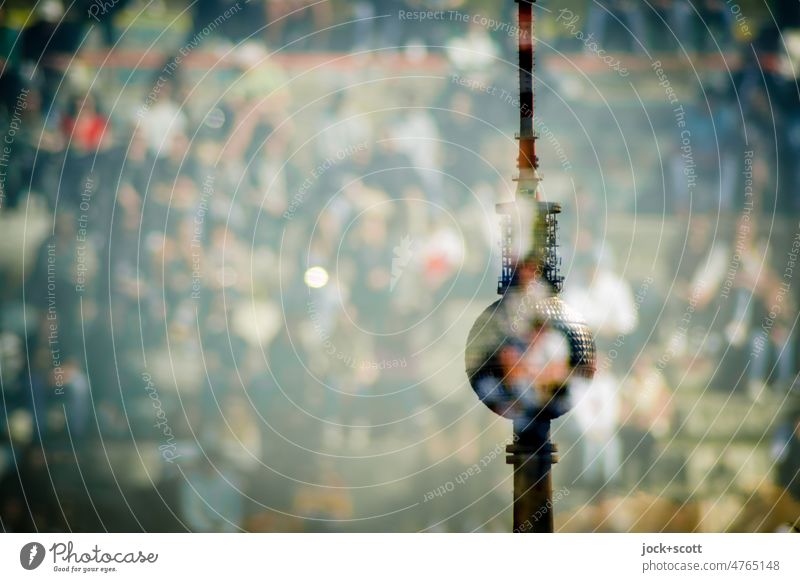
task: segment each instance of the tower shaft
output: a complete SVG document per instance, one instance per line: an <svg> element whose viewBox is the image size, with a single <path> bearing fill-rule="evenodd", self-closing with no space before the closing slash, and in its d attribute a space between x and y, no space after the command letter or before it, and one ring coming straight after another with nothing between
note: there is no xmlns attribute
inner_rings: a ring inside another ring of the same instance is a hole
<svg viewBox="0 0 800 582"><path fill-rule="evenodd" d="M533 247L527 255L519 258L526 260L534 260L541 266L543 275L554 287L556 291L560 290L560 278L558 274L555 236L557 228L555 216L560 210L560 206L539 201L538 192L539 177L535 144L533 72L534 61L533 22L532 8L535 0L515 0L518 5L518 45L520 98L519 102L520 120L518 167L517 202L533 201L535 213L531 226ZM553 530L551 465L557 460L554 453L555 449L549 438L550 422L540 419L534 422L536 430L527 430L516 434L516 443L507 447L507 463L513 465L514 479L513 531L520 533L547 533ZM505 287L501 276L499 288L504 291Z"/></svg>
<svg viewBox="0 0 800 582"><path fill-rule="evenodd" d="M535 145L536 137L534 129L534 95L533 74L534 60L533 15L532 10L535 0L516 0L518 7L518 57L520 98L519 102L520 120L518 166L519 172L518 183L518 191L522 194L535 197L539 179L537 174L538 162Z"/></svg>

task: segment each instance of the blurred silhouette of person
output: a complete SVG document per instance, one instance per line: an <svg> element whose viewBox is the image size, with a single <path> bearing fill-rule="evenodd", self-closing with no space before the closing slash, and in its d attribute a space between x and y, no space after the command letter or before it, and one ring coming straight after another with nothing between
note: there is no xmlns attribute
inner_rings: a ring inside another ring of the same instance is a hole
<svg viewBox="0 0 800 582"><path fill-rule="evenodd" d="M219 452L212 447L207 447L203 457L198 458L195 463L186 469L186 478L181 488L180 499L181 517L192 532L235 532L240 530L244 517L241 479L230 468Z"/></svg>
<svg viewBox="0 0 800 582"><path fill-rule="evenodd" d="M785 421L776 432L774 447L776 463L775 484L782 489L788 499L785 517L788 522L792 523L795 531L800 531L800 403L795 402Z"/></svg>
<svg viewBox="0 0 800 582"><path fill-rule="evenodd" d="M578 273L570 278L570 285L564 290L565 301L584 317L590 328L594 331L598 349L607 351L619 336L627 336L635 330L638 324L638 313L630 283L619 276L613 270L611 257L606 253L601 255L597 254L591 258L592 263L585 273Z"/></svg>
<svg viewBox="0 0 800 582"><path fill-rule="evenodd" d="M569 374L568 364L569 350L566 340L562 334L552 329L542 321L536 321L529 338L522 337L509 339L501 345L486 367L496 369L495 374L487 374L476 382L476 391L483 402L498 414L514 420L515 432L521 433L541 415L560 416L565 411L563 400L553 398L556 390L563 385Z"/></svg>
<svg viewBox="0 0 800 582"><path fill-rule="evenodd" d="M42 110L49 116L63 76L62 59L73 58L83 38L82 30L87 19L86 13L81 10L71 9L66 14L61 0L45 0L36 4L33 23L21 32L21 56L23 66L31 66L35 69L34 82L39 86L42 97Z"/></svg>
<svg viewBox="0 0 800 582"><path fill-rule="evenodd" d="M62 366L62 377L58 379L56 386L62 390L65 398L64 407L69 434L73 441L79 442L84 439L89 429L92 409L93 408L91 391L88 378L81 368L76 358L68 358Z"/></svg>
<svg viewBox="0 0 800 582"><path fill-rule="evenodd" d="M643 9L641 4L633 0L607 0L606 7L594 1L590 6L587 26L590 35L597 39L597 44L606 50L623 49L633 52L643 51L642 47L648 47L648 37ZM617 38L623 38L625 42L621 41L609 43L609 39L613 38L612 34L619 26L624 26L623 32Z"/></svg>
<svg viewBox="0 0 800 582"><path fill-rule="evenodd" d="M574 402L573 413L582 435L578 442L583 458L583 469L578 478L593 490L602 491L618 478L621 461L621 446L618 428L620 415L619 379L608 370L598 370L592 381L579 378L573 382L572 395ZM599 360L603 357L598 350Z"/></svg>
<svg viewBox="0 0 800 582"><path fill-rule="evenodd" d="M671 392L662 374L653 364L653 359L647 355L641 355L637 361L628 380L622 384L620 413L621 425L619 432L622 448L624 482L638 489L640 485L652 483L655 475L654 466L658 451L658 440L667 436L670 432L672 420Z"/></svg>
<svg viewBox="0 0 800 582"><path fill-rule="evenodd" d="M61 119L61 130L65 138L69 142L70 146L84 152L93 152L99 148L106 132L108 121L98 110L94 97L89 93L82 97L75 97L71 100L69 108L66 113Z"/></svg>
<svg viewBox="0 0 800 582"><path fill-rule="evenodd" d="M796 400L789 403L784 420L775 430L772 447L772 455L774 463L773 483L764 485L748 496L744 504L728 530L735 532L773 532L788 528L800 532L800 401Z"/></svg>

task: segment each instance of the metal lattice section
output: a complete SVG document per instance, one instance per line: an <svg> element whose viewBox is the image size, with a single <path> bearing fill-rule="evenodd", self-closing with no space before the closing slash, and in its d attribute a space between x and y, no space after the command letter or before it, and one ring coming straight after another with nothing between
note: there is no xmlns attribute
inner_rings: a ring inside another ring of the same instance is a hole
<svg viewBox="0 0 800 582"><path fill-rule="evenodd" d="M543 231L542 242L542 276L560 293L563 286L563 278L560 274L561 259L558 255L558 229L557 214L560 213L560 204L543 202L539 204L542 217L542 223L540 227Z"/></svg>

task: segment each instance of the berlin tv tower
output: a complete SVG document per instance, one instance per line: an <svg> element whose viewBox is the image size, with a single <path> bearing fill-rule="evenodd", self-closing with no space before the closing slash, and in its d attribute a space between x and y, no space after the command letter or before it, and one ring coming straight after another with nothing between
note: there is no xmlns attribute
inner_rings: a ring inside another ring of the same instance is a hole
<svg viewBox="0 0 800 582"><path fill-rule="evenodd" d="M557 215L561 212L560 204L541 201L539 193L539 177L534 126L534 73L533 0L514 0L518 3L519 97L520 120L517 186L514 201L496 204L501 220L502 265L498 285L499 299L483 312L471 329L465 350L466 370L472 387L482 402L494 412L513 421L514 442L507 447L507 462L513 466L514 491L513 532L553 532L553 519L551 468L556 459L555 447L550 440L550 422L565 413L570 406L569 385L575 377L592 378L595 371L595 348L592 334L581 318L570 310L559 297L563 281L559 271Z"/></svg>

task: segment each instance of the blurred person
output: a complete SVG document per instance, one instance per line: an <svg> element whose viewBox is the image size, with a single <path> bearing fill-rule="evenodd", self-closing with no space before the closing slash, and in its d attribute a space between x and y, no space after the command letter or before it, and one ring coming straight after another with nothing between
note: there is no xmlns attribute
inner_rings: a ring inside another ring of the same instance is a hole
<svg viewBox="0 0 800 582"><path fill-rule="evenodd" d="M1 472L0 475L0 526L4 533L29 533L32 529L26 518L26 513L27 509L24 500L24 494L20 491L14 491Z"/></svg>
<svg viewBox="0 0 800 582"><path fill-rule="evenodd" d="M71 180L62 180L66 153L63 137L55 121L57 115L51 112L50 119L46 118L46 112L42 111L42 94L36 87L30 85L19 88L20 92L13 96L21 129L11 143L4 143L3 147L8 148L7 155L14 162L3 168L5 173L4 192L5 200L0 201L0 212L5 208L14 208L25 196L35 193L41 195L51 209L55 207L55 203L61 189L71 192L75 186ZM5 120L11 124L14 109ZM18 109L21 102L25 104L24 108ZM10 128L4 126L2 130L6 131Z"/></svg>
<svg viewBox="0 0 800 582"><path fill-rule="evenodd" d="M26 76L30 77L39 89L42 99L42 110L48 119L54 112L54 104L63 76L63 62L74 58L83 37L83 30L86 17L82 11L69 10L66 14L62 0L44 0L35 4L32 23L21 31L20 36L22 65Z"/></svg>
<svg viewBox="0 0 800 582"><path fill-rule="evenodd" d="M800 198L796 194L800 186L800 165L793 162L800 157L800 112L794 106L788 104L792 97L785 96L788 105L781 107L787 111L784 125L785 131L782 145L779 149L781 156L778 162L789 168L785 175L788 186L782 187L778 193L779 202L777 212L796 214L800 213Z"/></svg>
<svg viewBox="0 0 800 582"><path fill-rule="evenodd" d="M156 78L152 85L152 92L154 99L150 102L150 96L145 96L148 100L138 111L138 121L134 120L137 130L141 132L148 145L150 153L157 158L162 158L168 156L172 150L173 142L177 136L185 135L188 127L188 118L181 105L175 101L175 82L171 80L164 82L160 78Z"/></svg>
<svg viewBox="0 0 800 582"><path fill-rule="evenodd" d="M61 131L70 146L85 152L96 152L100 146L107 130L108 121L105 116L99 113L94 97L88 92L84 97L75 97L71 100L69 108L61 120Z"/></svg>
<svg viewBox="0 0 800 582"><path fill-rule="evenodd" d="M215 225L211 231L208 248L204 263L207 267L207 285L211 290L233 289L239 289L247 293L250 289L248 278L250 271L250 247L237 236L235 232L223 225Z"/></svg>
<svg viewBox="0 0 800 582"><path fill-rule="evenodd" d="M176 130L171 136L169 142L162 144L162 154L156 160L154 168L153 177L157 183L170 187L170 197L174 201L178 182L182 178L195 179L198 194L202 187L201 179L194 165L197 159L190 155L190 138L184 133Z"/></svg>
<svg viewBox="0 0 800 582"><path fill-rule="evenodd" d="M731 4L723 0L705 0L698 5L699 16L703 24L703 30L701 48L710 53L721 53L731 49L733 44L733 29L735 16Z"/></svg>
<svg viewBox="0 0 800 582"><path fill-rule="evenodd" d="M442 170L448 175L457 176L459 180L468 184L473 184L486 176L486 169L479 161L474 151L475 145L475 137L478 127L475 117L483 119L483 113L475 112L475 99L471 94L464 92L456 92L450 100L448 106L450 110L441 123L441 130L442 138L453 143L443 148Z"/></svg>
<svg viewBox="0 0 800 582"><path fill-rule="evenodd" d="M500 49L486 27L474 20L470 20L469 26L466 35L453 37L446 43L446 54L455 67L462 71L478 71L485 70L497 63L500 55Z"/></svg>
<svg viewBox="0 0 800 582"><path fill-rule="evenodd" d="M298 0L265 0L264 5L267 25L264 31L265 36L268 46L281 47L286 43L285 30L287 25L287 21L290 17L292 12L298 6Z"/></svg>
<svg viewBox="0 0 800 582"><path fill-rule="evenodd" d="M89 16L100 21L98 25L102 33L103 41L107 49L112 49L122 40L122 36L115 24L115 18L127 8L131 0L115 0L112 2L89 2L86 9Z"/></svg>
<svg viewBox="0 0 800 582"><path fill-rule="evenodd" d="M222 400L222 408L218 413L222 416L218 422L225 425L220 427L220 446L227 457L240 472L245 476L256 470L259 464L262 455L261 448L261 437L257 420L251 405L246 398L238 394L230 394Z"/></svg>
<svg viewBox="0 0 800 582"><path fill-rule="evenodd" d="M406 154L409 158L431 200L436 201L441 196L443 181L443 177L438 170L442 163L441 148L438 128L435 119L430 111L421 101L420 97L407 96L400 118L391 123L388 138L396 140L398 150Z"/></svg>
<svg viewBox="0 0 800 582"><path fill-rule="evenodd" d="M315 2L311 0L267 0L264 4L267 24L265 35L268 45L275 47L282 47L289 50L311 44L319 49L326 46L328 39L328 34L325 29L331 26L333 18L333 8L329 2ZM296 41L305 34L311 35L310 40L306 39L304 43L298 45Z"/></svg>
<svg viewBox="0 0 800 582"><path fill-rule="evenodd" d="M573 410L571 414L577 422L581 435L577 444L582 452L583 468L577 479L593 490L602 492L618 478L622 460L622 452L619 432L620 400L619 379L608 370L598 370L593 379L589 381L580 378L573 380L572 390ZM602 353L598 349L598 359L602 360Z"/></svg>
<svg viewBox="0 0 800 582"><path fill-rule="evenodd" d="M770 383L783 389L791 389L797 370L795 359L796 342L794 325L797 312L795 299L782 284L786 282L766 266L763 274L765 281L761 295L765 305L764 314L759 326L755 327L749 336L749 344L752 361L748 373L748 393L755 398L759 398Z"/></svg>
<svg viewBox="0 0 800 582"><path fill-rule="evenodd" d="M733 532L771 532L787 530L800 531L800 402L795 399L789 401L783 418L773 434L772 450L773 468L772 483L762 485L746 498L745 502L728 529Z"/></svg>
<svg viewBox="0 0 800 582"><path fill-rule="evenodd" d="M627 379L623 382L620 393L620 413L621 425L619 430L623 460L622 475L624 482L636 487L653 483L655 475L655 466L658 450L658 441L667 438L672 428L672 393L662 374L654 365L653 359L646 353L639 357Z"/></svg>
<svg viewBox="0 0 800 582"><path fill-rule="evenodd" d="M378 332L384 332L390 303L391 283L392 248L388 238L389 215L380 207L366 215L363 214L354 234L348 242L347 249L348 253L353 259L357 268L351 290L351 303L358 311L358 320L369 325L369 329Z"/></svg>
<svg viewBox="0 0 800 582"><path fill-rule="evenodd" d="M677 299L672 307L675 317L692 316L687 321L687 337L699 338L702 355L688 349L682 353L686 358L687 364L713 369L715 361L719 359L725 339L723 330L718 320L720 305L723 309L723 318L732 304L725 294L720 293L723 287L727 288L732 282L729 273L733 235L724 229L715 229L709 218L701 214L692 216L686 227L686 243L676 239L670 259L676 266L673 296Z"/></svg>
<svg viewBox="0 0 800 582"><path fill-rule="evenodd" d="M22 377L22 388L17 410L28 416L31 422L31 430L25 439L29 440L33 438L37 442L44 442L50 436L50 427L47 421L49 409L53 401L56 376L54 370L53 354L45 342L34 336L33 340L37 342L30 361L27 365ZM14 440L12 434L12 445Z"/></svg>
<svg viewBox="0 0 800 582"><path fill-rule="evenodd" d="M769 282L776 280L767 262L768 248L766 240L757 240L753 221L742 218L737 222L736 237L732 245L731 254L732 280L729 274L723 284L727 306L718 319L722 326L723 348L722 360L719 366L721 387L725 392L738 386L740 390L746 390L751 397L758 398L764 387L763 382L753 375L745 376L746 367L750 366L750 352L761 331L761 326L768 312L766 303L770 287Z"/></svg>
<svg viewBox="0 0 800 582"><path fill-rule="evenodd" d="M410 10L409 2L405 0L357 0L353 5L353 16L356 21L354 30L355 48L361 50L392 48L403 46L408 32L400 19L396 17L400 10Z"/></svg>
<svg viewBox="0 0 800 582"><path fill-rule="evenodd" d="M589 6L589 12L587 24L589 35L597 39L597 45L607 50L627 50L631 52L639 52L645 50L648 45L649 40L642 6L633 0L607 0L604 6L597 2L592 2ZM619 38L624 39L614 43L608 42L612 36L613 29L619 30Z"/></svg>
<svg viewBox="0 0 800 582"><path fill-rule="evenodd" d="M251 166L251 177L254 188L250 197L252 205L260 210L262 209L268 214L279 216L285 211L289 200L287 168L285 160L286 144L276 139L271 139L264 143L260 152L261 160Z"/></svg>
<svg viewBox="0 0 800 582"><path fill-rule="evenodd" d="M422 284L433 293L433 306L445 300L452 289L448 284L459 275L464 261L464 242L462 234L453 223L452 219L438 213L428 228L428 234L421 242L419 251L421 268L419 273L422 280Z"/></svg>
<svg viewBox="0 0 800 582"><path fill-rule="evenodd" d="M140 251L144 250L146 233L140 231L142 225L142 198L139 192L129 181L123 179L117 192L114 219L110 226L110 236L104 261L113 266L107 274L109 294L109 317L112 313L116 324L125 329L134 329L139 327L138 314L138 303L143 296L148 296L148 271L144 269L140 270ZM131 334L125 334L121 339L123 344L119 347L124 350L127 344L133 345L135 341ZM148 322L146 318L142 323L142 331L148 328Z"/></svg>
<svg viewBox="0 0 800 582"><path fill-rule="evenodd" d="M96 416L99 433L102 439L109 440L123 439L131 432L130 423L120 405L111 398L102 398L95 401Z"/></svg>
<svg viewBox="0 0 800 582"><path fill-rule="evenodd" d="M27 305L37 308L43 328L54 324L53 329L61 346L72 346L81 345L81 314L78 309L80 293L76 288L82 282L87 292L92 291L91 281L96 273L96 249L94 243L78 241L79 219L71 210L63 210L54 218L55 230L53 235L43 240L35 254L37 260L28 272L24 298ZM89 312L82 314L85 320L91 319ZM48 333L43 332L41 340L46 342ZM79 266L86 271L79 272Z"/></svg>
<svg viewBox="0 0 800 582"><path fill-rule="evenodd" d="M207 31L213 28L214 34L222 36L235 43L246 39L262 30L265 24L263 9L256 3L240 3L235 0L196 0L191 4L192 12L192 23L187 33L183 46L188 46L196 47L210 36Z"/></svg>
<svg viewBox="0 0 800 582"><path fill-rule="evenodd" d="M153 178L152 174L155 157L151 154L147 136L142 128L132 127L129 131L129 138L125 143L124 161L117 177L121 183L129 183L140 196L147 192L152 184Z"/></svg>
<svg viewBox="0 0 800 582"><path fill-rule="evenodd" d="M35 517L41 518L42 514L59 515L52 503L52 495L47 495L47 491L42 491L42 484L36 481L37 473L32 466L33 447L25 448L21 447L17 453L15 470L0 474L0 526L5 533L28 532L45 529L49 526L42 520ZM29 501L34 493L42 494L37 498L37 504L33 508Z"/></svg>
<svg viewBox="0 0 800 582"><path fill-rule="evenodd" d="M198 457L192 465L184 469L186 476L180 491L180 517L192 532L239 532L244 518L241 480L229 470L229 466L220 453L212 446L201 449L203 457Z"/></svg>
<svg viewBox="0 0 800 582"><path fill-rule="evenodd" d="M774 194L777 190L777 176L774 170L778 165L780 149L785 145L782 131L776 136L777 128L788 128L785 110L772 103L765 90L780 92L778 82L773 78L768 77L764 79L763 63L748 54L737 79L739 102L741 106L741 114L746 122L748 151L758 153L752 157L752 200L756 209L767 215L774 213L774 206L779 197ZM762 74L755 77L760 69Z"/></svg>
<svg viewBox="0 0 800 582"><path fill-rule="evenodd" d="M800 529L800 488L800 403L794 401L792 406L790 406L784 422L776 431L773 449L776 462L775 483L784 490L787 495L796 504L795 509L796 518L794 522L795 529Z"/></svg>
<svg viewBox="0 0 800 582"><path fill-rule="evenodd" d="M613 341L619 336L626 336L634 331L638 323L638 312L630 284L613 271L610 253L595 254L588 270L580 276L572 276L570 284L565 288L564 300L583 316L590 328L594 331L598 349L607 351Z"/></svg>
<svg viewBox="0 0 800 582"><path fill-rule="evenodd" d="M714 153L719 154L719 163L715 164L715 160L705 161L711 168L718 164L719 180L718 186L719 196L718 208L723 212L730 212L735 211L738 202L736 197L740 186L741 172L739 161L742 157L743 146L742 131L742 120L735 100L732 95L726 94L722 91L711 91L709 95L709 108L711 113L715 136Z"/></svg>
<svg viewBox="0 0 800 582"><path fill-rule="evenodd" d="M671 28L674 34L677 45L677 50L688 52L690 54L695 53L698 49L699 44L698 33L698 29L695 18L696 14L695 9L689 0L666 0L666 3L672 5L668 21Z"/></svg>
<svg viewBox="0 0 800 582"><path fill-rule="evenodd" d="M25 366L25 356L23 350L23 342L21 337L16 333L2 329L2 324L0 323L0 385L3 387L3 393L6 398L12 398L18 390L19 386L20 375ZM2 314L0 314L0 322L2 322Z"/></svg>
<svg viewBox="0 0 800 582"><path fill-rule="evenodd" d="M0 81L0 106L9 117L16 104L20 92L23 88L23 80L19 71L20 43L17 42L18 31L9 24L7 5L3 4L0 8Z"/></svg>
<svg viewBox="0 0 800 582"><path fill-rule="evenodd" d="M685 0L655 0L652 4L651 29L653 33L651 37L653 50L661 52L677 51L682 46L684 50L691 52L695 51L693 20L694 12L691 5Z"/></svg>
<svg viewBox="0 0 800 582"><path fill-rule="evenodd" d="M292 124L288 110L293 94L289 87L291 83L285 68L274 62L270 57L270 52L263 43L252 39L239 44L231 54L234 72L239 74L226 94L226 100L232 107L237 119L230 126L236 129L230 134L233 141L241 133L247 142L254 125L248 123L241 124L237 121L248 117L254 112L267 112L275 126L282 122L286 125Z"/></svg>
<svg viewBox="0 0 800 582"><path fill-rule="evenodd" d="M693 213L702 213L718 211L723 207L731 208L738 205L736 200L722 198L721 188L730 180L731 164L736 168L735 162L727 156L723 156L736 142L727 143L720 141L731 136L718 133L724 128L715 126L717 105L712 98L706 108L695 104L686 107L686 124L692 128L689 146L681 140L674 140L670 160L666 165L670 170L670 190L672 194L671 206L673 211L683 216ZM689 162L694 162L695 166L690 174ZM712 177L719 176L720 181L716 182ZM740 152L735 152L737 157L741 156ZM739 180L740 173L735 178Z"/></svg>
<svg viewBox="0 0 800 582"><path fill-rule="evenodd" d="M373 120L367 109L359 101L360 94L344 90L335 93L331 98L330 104L323 110L319 124L321 132L315 139L317 154L323 160L327 159L338 160L342 152L349 148L363 144L368 148L373 147L375 129Z"/></svg>
<svg viewBox="0 0 800 582"><path fill-rule="evenodd" d="M686 227L687 237L685 244L677 240L670 258L671 262L676 265L674 289L672 293L682 300L688 301L693 298L695 302L695 312L701 314L711 305L725 279L729 264L731 243L729 237L722 233L714 232L712 221L704 214L693 215Z"/></svg>
<svg viewBox="0 0 800 582"><path fill-rule="evenodd" d="M55 403L61 400L59 395L63 393L63 405L65 414L66 428L70 439L78 445L84 440L90 428L93 406L91 391L88 378L81 368L76 358L69 358L64 363L59 374L54 369L51 389L54 389L56 394Z"/></svg>
<svg viewBox="0 0 800 582"><path fill-rule="evenodd" d="M334 531L342 527L342 523L336 523L352 518L354 510L354 501L339 471L333 463L328 460L324 459L317 462L319 466L319 483L305 483L298 486L293 500L292 513L308 518L305 523L306 531L319 532Z"/></svg>
<svg viewBox="0 0 800 582"><path fill-rule="evenodd" d="M782 30L787 29L800 28L800 12L798 5L791 0L777 0L774 7L772 9L775 15L775 19L779 26Z"/></svg>

